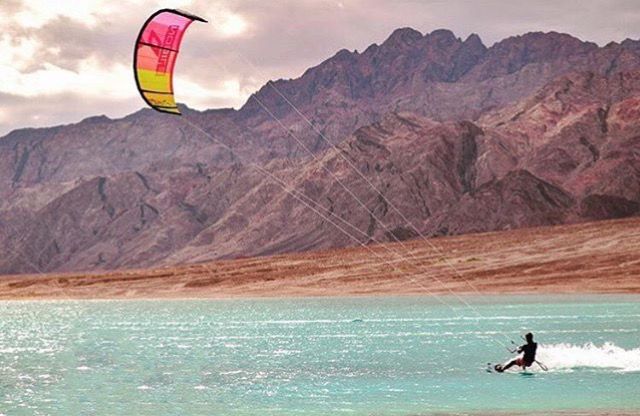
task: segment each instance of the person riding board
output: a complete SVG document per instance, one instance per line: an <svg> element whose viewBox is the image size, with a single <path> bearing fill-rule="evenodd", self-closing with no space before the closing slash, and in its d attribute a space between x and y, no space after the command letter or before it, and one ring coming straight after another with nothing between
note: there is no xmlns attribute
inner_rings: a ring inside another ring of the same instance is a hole
<svg viewBox="0 0 640 416"><path fill-rule="evenodd" d="M537 343L533 342L533 333L526 333L525 338L527 343L517 348L517 353L523 353L523 355L511 361L505 365L497 364L494 368L497 372L502 372L510 368L515 365L517 365L523 368L523 370L532 365L536 360Z"/></svg>

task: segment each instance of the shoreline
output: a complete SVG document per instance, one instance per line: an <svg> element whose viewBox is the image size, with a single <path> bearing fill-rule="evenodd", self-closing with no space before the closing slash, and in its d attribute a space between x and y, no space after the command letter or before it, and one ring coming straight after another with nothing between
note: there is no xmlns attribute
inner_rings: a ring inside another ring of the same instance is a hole
<svg viewBox="0 0 640 416"><path fill-rule="evenodd" d="M173 299L177 300L259 298L332 297L476 295L609 294L640 294L640 217L627 219L436 238L427 241L417 240L368 246L369 249L350 248L263 257L216 261L153 269L120 270L101 273L70 273L0 276L0 300L131 299Z"/></svg>
<svg viewBox="0 0 640 416"><path fill-rule="evenodd" d="M0 298L0 304L7 303L30 303L41 302L45 303L66 302L153 302L168 301L172 302L221 301L252 301L307 300L313 301L332 300L360 300L393 298L422 299L428 299L432 296L425 294L387 294L380 294L309 296L296 296L292 295L280 296L219 296L183 297L177 296L153 297L66 297ZM463 300L467 301L473 306L483 305L474 301L481 299L490 300L492 305L499 304L502 299L510 301L521 299L527 304L533 304L544 303L543 299L555 301L567 300L576 301L581 295L590 300L627 301L640 301L640 293L616 293L610 292L606 293L594 292L585 293L581 292L567 293L546 293L542 292L532 293L528 292L472 293L456 292L456 295L448 294L438 294L437 297L446 300L461 301L455 296L460 296ZM435 299L433 304L440 304ZM460 306L463 304L454 304L453 306ZM590 303L586 299L584 303Z"/></svg>

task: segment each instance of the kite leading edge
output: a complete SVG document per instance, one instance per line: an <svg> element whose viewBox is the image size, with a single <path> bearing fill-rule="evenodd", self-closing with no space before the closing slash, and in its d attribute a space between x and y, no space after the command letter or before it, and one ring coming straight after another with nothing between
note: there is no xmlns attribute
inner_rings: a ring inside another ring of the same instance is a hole
<svg viewBox="0 0 640 416"><path fill-rule="evenodd" d="M150 16L142 27L136 41L133 64L135 77L138 90L147 104L157 111L181 115L174 97L173 82L173 71L184 32L193 21L207 22L205 19L182 11L171 9L162 9Z"/></svg>

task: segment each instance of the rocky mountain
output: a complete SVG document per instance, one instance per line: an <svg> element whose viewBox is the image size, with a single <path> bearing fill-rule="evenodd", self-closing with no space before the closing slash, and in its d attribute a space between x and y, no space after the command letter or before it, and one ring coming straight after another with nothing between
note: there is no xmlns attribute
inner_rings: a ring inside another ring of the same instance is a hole
<svg viewBox="0 0 640 416"><path fill-rule="evenodd" d="M372 45L361 53L344 50L295 79L268 82L239 109L196 111L185 108L183 118L163 115L146 109L117 120L94 116L74 125L14 131L0 140L0 273L110 269L183 263L212 259L308 250L414 238L419 234L433 236L575 222L637 215L640 208L640 42L629 40L600 47L565 34L533 33L509 38L487 48L475 34L463 41L444 29L424 35L412 29L398 29L382 45Z"/></svg>

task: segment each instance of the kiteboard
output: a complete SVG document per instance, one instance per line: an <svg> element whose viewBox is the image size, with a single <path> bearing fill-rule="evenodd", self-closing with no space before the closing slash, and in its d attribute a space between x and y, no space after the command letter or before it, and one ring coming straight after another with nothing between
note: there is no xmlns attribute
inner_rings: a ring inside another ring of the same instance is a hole
<svg viewBox="0 0 640 416"><path fill-rule="evenodd" d="M491 373L505 373L505 371L500 369L503 367L502 364L497 364L487 363L487 367L485 369L486 372ZM534 374L535 373L529 370L522 370L524 371L512 372L514 371L510 372L507 373L515 374L519 374L523 376L533 376Z"/></svg>
<svg viewBox="0 0 640 416"><path fill-rule="evenodd" d="M501 371L502 366L501 364L497 364L487 363L486 372L491 373L500 373L504 371Z"/></svg>

